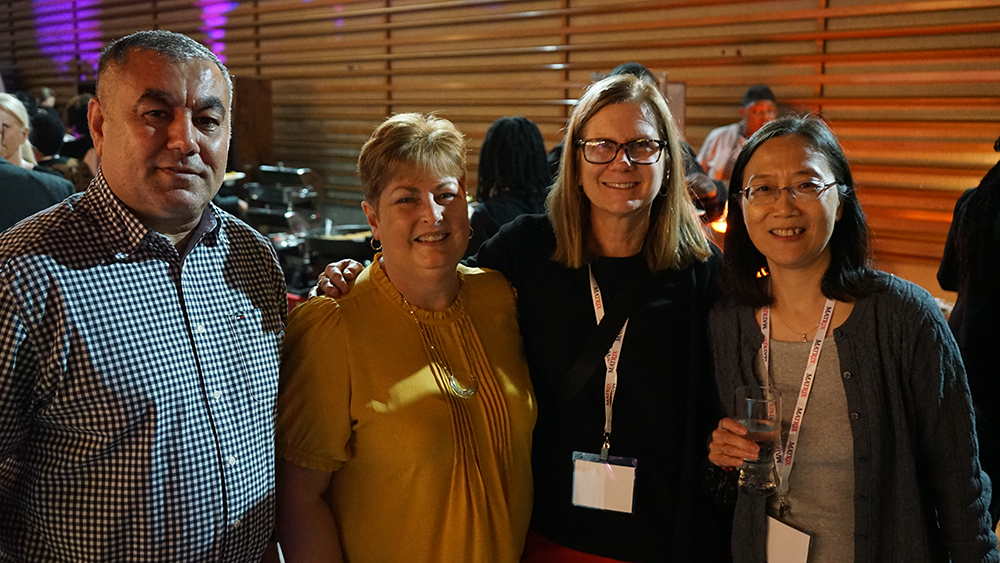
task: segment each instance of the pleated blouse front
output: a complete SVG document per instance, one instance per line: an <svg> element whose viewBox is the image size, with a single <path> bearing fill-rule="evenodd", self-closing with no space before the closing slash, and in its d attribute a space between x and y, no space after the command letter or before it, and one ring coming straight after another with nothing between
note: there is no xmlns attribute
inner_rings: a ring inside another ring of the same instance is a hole
<svg viewBox="0 0 1000 563"><path fill-rule="evenodd" d="M518 561L530 517L532 490L530 462L531 434L537 413L517 326L514 292L501 274L458 266L463 289L455 303L446 311L432 312L409 308L376 261L361 275L351 293L339 299L316 298L291 313L283 356L276 428L277 455L303 467L334 472L328 495L339 527L345 555L354 563L390 561L437 562ZM471 398L462 398L453 391L448 370L432 368L430 345L443 355L460 388L469 388L474 374L478 389Z"/></svg>

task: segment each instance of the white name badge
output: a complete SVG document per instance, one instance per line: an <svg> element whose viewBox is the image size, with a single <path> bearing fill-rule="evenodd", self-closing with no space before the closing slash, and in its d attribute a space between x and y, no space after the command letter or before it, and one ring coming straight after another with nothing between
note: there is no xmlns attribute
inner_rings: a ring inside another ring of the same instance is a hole
<svg viewBox="0 0 1000 563"><path fill-rule="evenodd" d="M637 459L609 456L606 461L600 461L600 455L573 451L573 463L574 471L572 501L573 505L596 509L632 513L635 472Z"/></svg>
<svg viewBox="0 0 1000 563"><path fill-rule="evenodd" d="M811 539L810 535L784 523L773 517L768 516L767 550L767 563L807 563Z"/></svg>

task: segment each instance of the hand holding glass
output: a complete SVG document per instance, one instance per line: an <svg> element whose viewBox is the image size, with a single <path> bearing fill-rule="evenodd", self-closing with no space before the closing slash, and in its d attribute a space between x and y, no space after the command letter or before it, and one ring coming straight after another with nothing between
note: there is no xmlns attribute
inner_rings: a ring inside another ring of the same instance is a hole
<svg viewBox="0 0 1000 563"><path fill-rule="evenodd" d="M743 386L736 389L735 401L737 421L747 429L747 433L743 437L759 445L759 454L757 459L746 459L740 470L739 485L742 492L766 496L772 494L777 489L777 479L775 473L774 456L775 448L780 442L780 397L776 390L764 387L752 386Z"/></svg>

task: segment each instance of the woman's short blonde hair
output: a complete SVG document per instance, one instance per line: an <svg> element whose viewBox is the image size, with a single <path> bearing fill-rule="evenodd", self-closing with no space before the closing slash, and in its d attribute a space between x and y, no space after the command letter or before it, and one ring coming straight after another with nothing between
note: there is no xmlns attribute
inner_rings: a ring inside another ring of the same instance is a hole
<svg viewBox="0 0 1000 563"><path fill-rule="evenodd" d="M686 186L680 136L665 99L654 84L631 75L617 75L608 77L590 86L578 102L570 118L564 140L564 152L559 172L547 200L550 218L556 234L557 244L553 259L571 268L581 267L598 257L590 236L590 203L580 187L580 154L576 143L589 119L606 106L619 103L633 103L639 105L657 128L660 138L668 143L661 158L667 158L660 193L651 204L649 225L642 250L652 272L669 268L682 269L697 260L705 260L712 253Z"/></svg>
<svg viewBox="0 0 1000 563"><path fill-rule="evenodd" d="M466 147L464 137L450 121L436 116L416 113L402 113L390 117L378 126L371 137L362 148L358 163L358 171L365 198L369 204L377 206L380 193L395 177L401 165L411 165L440 177L451 176L463 181L466 171Z"/></svg>
<svg viewBox="0 0 1000 563"><path fill-rule="evenodd" d="M0 109L12 115L20 124L21 132L24 132L30 128L30 120L26 109L22 102L13 95L6 93L0 93ZM29 141L27 139L20 145L19 150L22 159L35 164L32 147Z"/></svg>

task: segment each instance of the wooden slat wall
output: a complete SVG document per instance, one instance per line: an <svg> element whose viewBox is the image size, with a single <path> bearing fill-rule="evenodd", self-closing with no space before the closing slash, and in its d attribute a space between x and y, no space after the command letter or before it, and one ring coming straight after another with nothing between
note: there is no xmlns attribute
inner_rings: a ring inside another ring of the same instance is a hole
<svg viewBox="0 0 1000 563"><path fill-rule="evenodd" d="M477 149L489 124L499 116L521 114L536 121L552 147L574 102L593 75L632 59L687 85L686 137L697 148L712 128L738 120L738 102L747 85L766 82L777 93L783 111L820 111L830 118L851 158L881 256L939 259L953 203L962 189L972 187L997 159L990 146L1000 132L1000 3L996 0L881 1L877 0L507 0L256 0L243 2L87 0L0 0L0 68L9 84L14 74L22 86L50 85L67 100L79 75L92 76L95 47L137 28L167 28L224 43L227 63L234 74L266 76L273 80L276 157L287 164L318 169L335 192L357 191L354 167L360 145L387 114L402 111L434 111L453 120L471 138L470 178L474 187Z"/></svg>

